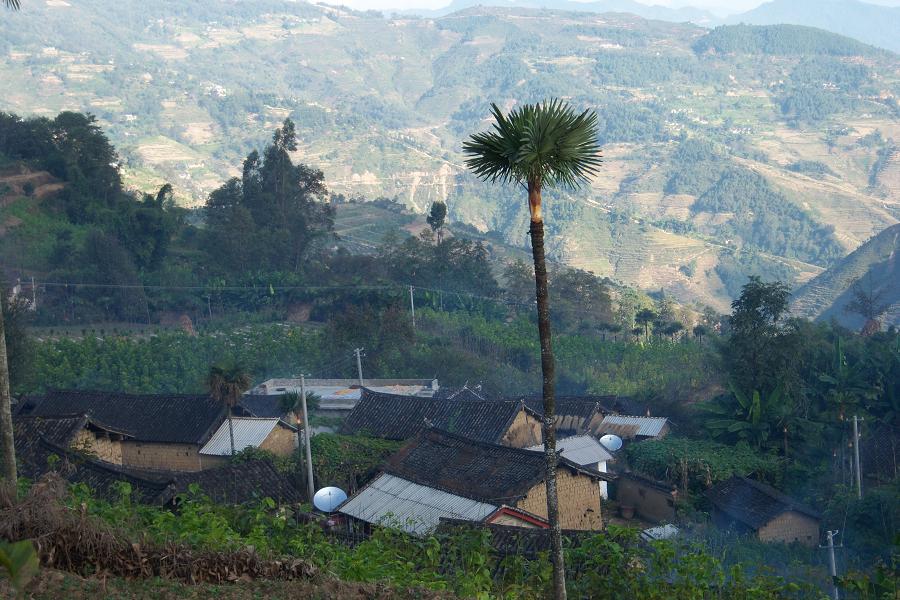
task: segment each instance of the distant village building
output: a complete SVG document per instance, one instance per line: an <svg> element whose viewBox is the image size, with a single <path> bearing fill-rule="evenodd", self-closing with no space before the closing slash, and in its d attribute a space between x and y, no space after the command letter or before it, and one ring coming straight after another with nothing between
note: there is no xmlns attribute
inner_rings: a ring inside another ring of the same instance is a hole
<svg viewBox="0 0 900 600"><path fill-rule="evenodd" d="M305 381L305 387L308 394L313 394L319 398L319 410L346 413L353 409L361 397L363 388L358 379L310 379ZM363 383L366 388L374 392L389 394L423 397L431 397L440 389L437 379L364 379ZM277 397L289 392L300 393L300 378L294 379L268 379L250 390L245 396L270 396ZM267 403L262 399L255 399L251 401L262 412ZM275 416L271 413L278 401L273 399L273 405L267 414L252 414L256 416Z"/></svg>
<svg viewBox="0 0 900 600"><path fill-rule="evenodd" d="M17 410L19 416L56 416L74 413L84 413L97 422L124 434L121 444L121 465L132 468L169 471L198 471L202 469L200 450L225 420L226 410L223 404L207 395L136 395L111 392L75 391L51 391L41 397L33 397L19 403Z"/></svg>
<svg viewBox="0 0 900 600"><path fill-rule="evenodd" d="M769 542L798 543L809 546L815 546L819 541L821 515L818 512L793 499L771 486L748 478L735 476L728 480L720 483L706 492L706 496L713 507L712 517L717 526L733 530L739 533L753 534L761 541Z"/></svg>
<svg viewBox="0 0 900 600"><path fill-rule="evenodd" d="M541 423L539 417L521 401L470 400L463 402L380 393L365 388L360 401L341 425L340 434L363 434L381 438L402 441L412 438L424 429L432 427L453 433L457 433L482 442L505 445L520 448L531 446L541 442Z"/></svg>
<svg viewBox="0 0 900 600"><path fill-rule="evenodd" d="M592 435L583 434L558 439L556 445L558 453L564 458L584 467L603 473L608 473L608 462L615 459ZM601 499L608 499L608 482L602 479L599 483ZM528 448L533 451L543 452L545 447L542 443Z"/></svg>
<svg viewBox="0 0 900 600"><path fill-rule="evenodd" d="M669 523L675 520L678 496L677 487L634 473L617 473L618 477L613 486L613 496L623 513L632 512L640 518L653 523Z"/></svg>
<svg viewBox="0 0 900 600"><path fill-rule="evenodd" d="M605 416L596 433L597 435L614 434L625 440L638 441L648 439L660 439L666 436L671 428L668 419L663 417L630 416L614 414Z"/></svg>
<svg viewBox="0 0 900 600"><path fill-rule="evenodd" d="M557 421L557 436L573 436L588 433L595 433L604 419L604 414L610 410L604 408L607 402L614 400L614 396L596 396L574 397L561 396L556 399L555 410ZM538 396L531 396L524 399L528 407L538 414L543 416L543 399Z"/></svg>
<svg viewBox="0 0 900 600"><path fill-rule="evenodd" d="M16 414L13 419L14 438L17 455L29 455L43 440L60 448L77 451L81 453L115 465L122 465L122 441L130 436L123 432L102 424L85 414L64 415L49 417L23 416Z"/></svg>
<svg viewBox="0 0 900 600"><path fill-rule="evenodd" d="M298 447L297 428L278 418L233 417L230 422L233 432L235 453L250 448L257 448L284 457L290 456ZM202 469L207 469L223 465L228 462L231 456L231 441L232 433L229 429L229 423L225 419L211 438L199 451Z"/></svg>
<svg viewBox="0 0 900 600"><path fill-rule="evenodd" d="M433 429L423 432L389 459L379 474L338 509L341 513L367 524L394 527L413 533L424 534L433 531L443 518L481 522L505 506L544 521L547 517L544 457L540 453L483 442ZM613 476L585 468L561 457L558 470L558 493L561 526L568 529L598 530L603 527L598 479L612 480ZM502 510L507 524L523 519Z"/></svg>

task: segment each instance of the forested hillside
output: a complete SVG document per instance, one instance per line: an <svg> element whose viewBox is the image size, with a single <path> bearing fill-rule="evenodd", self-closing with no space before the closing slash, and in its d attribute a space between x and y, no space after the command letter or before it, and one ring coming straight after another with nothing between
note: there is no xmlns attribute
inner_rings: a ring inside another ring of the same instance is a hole
<svg viewBox="0 0 900 600"><path fill-rule="evenodd" d="M833 34L801 27L723 27L710 31L692 25L648 21L630 15L474 8L437 18L394 18L296 2L231 3L190 1L171 6L90 1L32 4L0 23L0 78L6 83L0 110L53 117L64 108L92 112L119 150L124 184L155 196L164 182L172 183L172 196L180 205L201 206L287 116L296 124L296 150L288 150L294 161L322 171L328 191L349 198L392 198L422 215L434 200L447 200L450 223L466 223L511 245L525 245L527 215L519 190L484 187L463 171L460 152L461 139L483 126L490 100L504 105L558 95L599 111L605 164L590 190L553 196L548 204L548 249L553 259L635 286L666 291L683 302L699 301L724 311L750 273L803 283L899 219L900 199L893 177L900 166L894 147L900 133L898 56Z"/></svg>

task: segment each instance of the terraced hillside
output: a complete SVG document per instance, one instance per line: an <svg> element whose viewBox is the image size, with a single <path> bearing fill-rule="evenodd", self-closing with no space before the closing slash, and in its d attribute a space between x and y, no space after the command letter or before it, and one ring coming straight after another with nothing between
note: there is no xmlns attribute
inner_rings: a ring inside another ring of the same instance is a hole
<svg viewBox="0 0 900 600"><path fill-rule="evenodd" d="M862 293L874 299L884 310L883 323L887 325L900 325L900 225L894 225L870 240L837 264L798 289L795 295L792 310L796 315L827 320L834 318L846 326L857 329L864 325L865 320L861 315L846 311L847 306L854 298L854 285Z"/></svg>
<svg viewBox="0 0 900 600"><path fill-rule="evenodd" d="M330 190L350 196L395 198L419 214L435 199L448 200L451 221L468 223L513 245L526 244L527 216L519 190L484 186L465 173L459 147L466 134L485 127L489 101L506 107L556 95L600 113L606 165L590 189L549 195L549 247L554 259L650 289L664 288L683 301L698 301L724 309L749 272L803 283L900 218L895 142L900 139L900 64L896 55L839 36L803 27L727 27L709 31L692 25L650 21L626 14L600 14L475 7L438 18L386 18L376 14L282 0L234 3L222 0L155 3L54 0L31 4L0 22L0 109L27 115L72 110L93 111L120 151L128 183L148 191L169 180L184 204L199 205L285 117L294 119L301 142L296 158L324 169ZM356 223L350 233L366 243L367 224Z"/></svg>

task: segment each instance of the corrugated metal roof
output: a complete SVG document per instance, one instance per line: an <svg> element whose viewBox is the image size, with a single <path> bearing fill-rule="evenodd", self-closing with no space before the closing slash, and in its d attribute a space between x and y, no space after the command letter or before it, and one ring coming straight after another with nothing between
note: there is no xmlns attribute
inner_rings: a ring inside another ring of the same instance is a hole
<svg viewBox="0 0 900 600"><path fill-rule="evenodd" d="M235 451L238 452L249 447L258 447L268 436L278 424L279 418L262 418L232 417ZM226 419L212 437L200 450L200 455L231 456L231 446L228 420Z"/></svg>
<svg viewBox="0 0 900 600"><path fill-rule="evenodd" d="M341 506L338 511L369 523L399 528L409 533L424 535L435 529L442 518L448 518L472 521L480 521L496 510L497 506L476 501L412 482L390 474L382 473Z"/></svg>
<svg viewBox="0 0 900 600"><path fill-rule="evenodd" d="M565 458L581 466L589 466L596 468L597 463L608 461L613 459L612 455L594 438L589 435L578 435L564 438L557 440L557 450ZM543 452L545 445L541 444L526 448L529 450Z"/></svg>
<svg viewBox="0 0 900 600"><path fill-rule="evenodd" d="M659 435L667 422L667 418L661 417L627 416L623 415L607 415L604 419L601 425L601 429L608 425L619 426L627 426L638 427L635 435L643 437L655 437Z"/></svg>

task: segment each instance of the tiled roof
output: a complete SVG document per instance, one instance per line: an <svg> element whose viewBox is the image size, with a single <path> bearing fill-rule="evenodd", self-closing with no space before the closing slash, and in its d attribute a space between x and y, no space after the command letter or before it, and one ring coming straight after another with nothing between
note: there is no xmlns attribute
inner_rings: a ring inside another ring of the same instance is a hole
<svg viewBox="0 0 900 600"><path fill-rule="evenodd" d="M496 510L497 506L410 481L388 473L381 473L338 508L339 512L372 524L396 527L410 533L423 534L431 532L439 523L442 518L450 518L479 521Z"/></svg>
<svg viewBox="0 0 900 600"><path fill-rule="evenodd" d="M614 396L558 396L555 403L555 413L557 417L557 431L559 435L571 436L591 432L599 425L603 418L603 401L617 398ZM523 399L529 408L543 416L543 400L541 396L530 396Z"/></svg>
<svg viewBox="0 0 900 600"><path fill-rule="evenodd" d="M127 482L131 487L131 499L143 503L153 503L168 489L169 479L162 476L146 476L106 462L94 459L43 439L40 439L21 448L17 443L17 465L20 476L35 480L51 469L51 455L58 459L52 466L52 470L71 483L84 483L96 497L113 500L119 497L117 482Z"/></svg>
<svg viewBox="0 0 900 600"><path fill-rule="evenodd" d="M795 500L769 485L744 477L735 476L715 486L706 492L706 496L715 507L732 518L754 529L758 529L780 514L787 511L797 511L815 519L820 519L820 514L813 509Z"/></svg>
<svg viewBox="0 0 900 600"><path fill-rule="evenodd" d="M13 416L13 427L16 452L20 454L26 451L27 446L39 443L42 438L61 447L68 447L77 435L88 424L88 416L81 414L54 417Z"/></svg>
<svg viewBox="0 0 900 600"><path fill-rule="evenodd" d="M557 450L561 456L579 465L595 468L598 463L612 460L613 456L593 437L589 435L579 435L557 439ZM544 452L544 444L529 447L528 450Z"/></svg>
<svg viewBox="0 0 900 600"><path fill-rule="evenodd" d="M277 395L246 394L241 397L238 406L246 411L250 416L264 418L285 418L286 412L281 407L282 395Z"/></svg>
<svg viewBox="0 0 900 600"><path fill-rule="evenodd" d="M252 460L197 472L176 474L168 495L163 500L169 500L176 494L187 492L190 485L197 484L205 495L209 496L213 502L228 504L239 504L255 501L268 496L280 504L294 504L302 502L303 498L296 484L287 476L279 472L269 460Z"/></svg>
<svg viewBox="0 0 900 600"><path fill-rule="evenodd" d="M603 420L600 426L598 433L603 434L610 433L618 435L621 437L656 437L660 435L668 422L667 418L661 417L627 416L625 415L607 415Z"/></svg>
<svg viewBox="0 0 900 600"><path fill-rule="evenodd" d="M140 442L205 443L225 417L225 410L223 405L207 395L136 395L113 392L71 391L51 391L41 398L31 398L19 410L19 415L48 416L69 415L73 413L84 413L106 426L125 433Z"/></svg>
<svg viewBox="0 0 900 600"><path fill-rule="evenodd" d="M233 430L235 452L239 452L249 447L258 448L277 426L285 426L278 418L233 417L231 421ZM200 454L218 456L231 456L231 435L227 418L205 445L200 450Z"/></svg>
<svg viewBox="0 0 900 600"><path fill-rule="evenodd" d="M513 505L545 477L545 457L537 452L485 443L434 429L423 432L412 441L389 458L382 470L386 472L409 481L486 503ZM599 479L613 477L581 467L563 458L559 462L559 469L566 468Z"/></svg>
<svg viewBox="0 0 900 600"><path fill-rule="evenodd" d="M522 403L515 401L472 401L460 402L380 393L365 389L362 398L342 424L341 433L348 434L366 433L375 437L397 440L405 440L414 436L425 427L433 427L454 433L459 433L476 440L494 443L499 442L523 407Z"/></svg>

